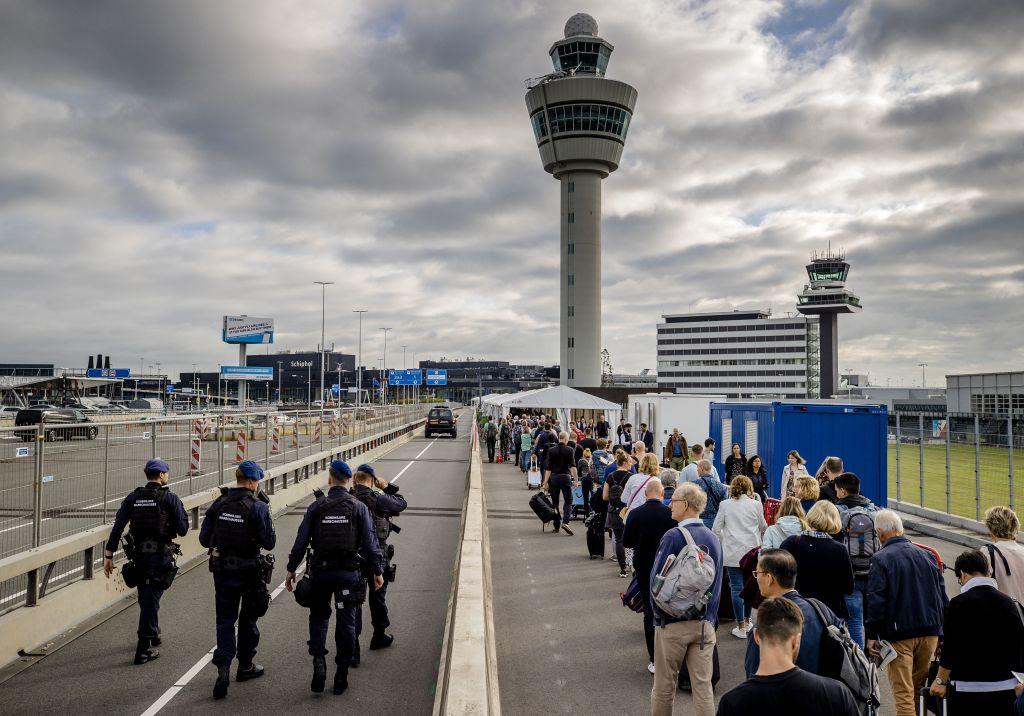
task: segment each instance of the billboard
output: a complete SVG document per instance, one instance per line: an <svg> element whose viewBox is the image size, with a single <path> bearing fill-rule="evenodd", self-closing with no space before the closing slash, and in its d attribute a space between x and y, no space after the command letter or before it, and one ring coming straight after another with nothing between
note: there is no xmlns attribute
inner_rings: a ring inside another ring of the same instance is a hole
<svg viewBox="0 0 1024 716"><path fill-rule="evenodd" d="M222 340L226 343L235 344L273 344L274 328L273 318L243 316L223 316Z"/></svg>
<svg viewBox="0 0 1024 716"><path fill-rule="evenodd" d="M431 386L447 386L447 370L443 369L426 369L426 385Z"/></svg>
<svg viewBox="0 0 1024 716"><path fill-rule="evenodd" d="M422 385L422 374L420 370L416 369L409 369L407 370L389 370L389 385L394 386L417 386Z"/></svg>
<svg viewBox="0 0 1024 716"><path fill-rule="evenodd" d="M220 368L220 378L226 380L241 380L272 381L274 378L274 370L272 367L252 366L222 366Z"/></svg>
<svg viewBox="0 0 1024 716"><path fill-rule="evenodd" d="M108 378L125 379L129 377L130 373L130 369L96 368L87 370L87 377L92 378Z"/></svg>

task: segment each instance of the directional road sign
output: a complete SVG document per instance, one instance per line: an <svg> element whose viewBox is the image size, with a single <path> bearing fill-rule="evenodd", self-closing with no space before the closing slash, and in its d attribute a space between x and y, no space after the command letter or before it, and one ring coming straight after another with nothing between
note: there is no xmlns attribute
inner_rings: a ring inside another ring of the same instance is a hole
<svg viewBox="0 0 1024 716"><path fill-rule="evenodd" d="M129 377L130 373L130 369L99 368L87 369L87 377L92 378L109 378L124 379Z"/></svg>
<svg viewBox="0 0 1024 716"><path fill-rule="evenodd" d="M447 386L447 369L426 369L426 386Z"/></svg>
<svg viewBox="0 0 1024 716"><path fill-rule="evenodd" d="M394 386L417 386L422 385L422 372L418 369L411 369L407 370L389 370L389 385Z"/></svg>

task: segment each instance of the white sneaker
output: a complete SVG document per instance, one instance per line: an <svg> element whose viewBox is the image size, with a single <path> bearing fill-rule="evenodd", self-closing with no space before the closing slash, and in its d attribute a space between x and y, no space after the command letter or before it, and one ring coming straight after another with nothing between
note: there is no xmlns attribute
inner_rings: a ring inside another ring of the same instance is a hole
<svg viewBox="0 0 1024 716"><path fill-rule="evenodd" d="M653 675L655 672L654 662L649 662L647 669L649 673Z"/></svg>
<svg viewBox="0 0 1024 716"><path fill-rule="evenodd" d="M747 639L747 631L737 626L731 630L731 634L735 637L741 639Z"/></svg>

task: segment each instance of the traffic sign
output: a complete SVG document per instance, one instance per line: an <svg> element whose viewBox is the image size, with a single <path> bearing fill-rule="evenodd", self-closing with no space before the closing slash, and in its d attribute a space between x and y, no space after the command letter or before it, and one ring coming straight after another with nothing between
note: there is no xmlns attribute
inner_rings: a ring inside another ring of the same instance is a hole
<svg viewBox="0 0 1024 716"><path fill-rule="evenodd" d="M418 369L410 369L406 370L389 370L389 385L394 386L417 386L422 385L422 372Z"/></svg>
<svg viewBox="0 0 1024 716"><path fill-rule="evenodd" d="M168 394L173 393L174 393L176 389L175 386L171 385L167 385L166 387L166 391Z"/></svg>
<svg viewBox="0 0 1024 716"><path fill-rule="evenodd" d="M332 384L331 389L331 393L336 395L340 394L340 384Z"/></svg>
<svg viewBox="0 0 1024 716"><path fill-rule="evenodd" d="M125 379L129 377L130 373L130 369L98 368L87 369L87 377L92 378L106 378Z"/></svg>
<svg viewBox="0 0 1024 716"><path fill-rule="evenodd" d="M447 369L426 369L426 385L431 386L447 386Z"/></svg>
<svg viewBox="0 0 1024 716"><path fill-rule="evenodd" d="M15 458L29 457L29 447L15 447Z"/></svg>

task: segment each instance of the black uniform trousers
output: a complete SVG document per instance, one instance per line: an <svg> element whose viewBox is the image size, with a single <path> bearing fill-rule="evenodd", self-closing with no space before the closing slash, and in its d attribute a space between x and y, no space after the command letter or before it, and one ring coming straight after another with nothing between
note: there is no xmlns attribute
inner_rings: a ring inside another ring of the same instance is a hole
<svg viewBox="0 0 1024 716"><path fill-rule="evenodd" d="M161 577L171 568L172 562L170 557L162 554L140 555L136 562L137 566L143 571L145 577L137 587L140 614L137 634L140 639L146 638L151 639L159 636L160 632L158 617L160 601L165 590L150 583L152 577Z"/></svg>
<svg viewBox="0 0 1024 716"><path fill-rule="evenodd" d="M488 458L488 462L492 462L493 463L495 455L496 437L486 437L486 446Z"/></svg>
<svg viewBox="0 0 1024 716"><path fill-rule="evenodd" d="M251 664L256 652L260 637L257 621L258 617L254 615L254 601L265 588L254 569L214 573L217 645L214 652L213 663L217 666L229 666L237 653L240 666ZM235 631L237 621L237 650Z"/></svg>
<svg viewBox="0 0 1024 716"><path fill-rule="evenodd" d="M309 620L309 654L315 656L327 656L326 641L332 608L336 613L335 642L336 646L335 663L342 669L348 669L355 648L357 615L362 606L349 601L348 595L360 588L361 575L355 571L336 569L316 572L312 574L313 589Z"/></svg>

